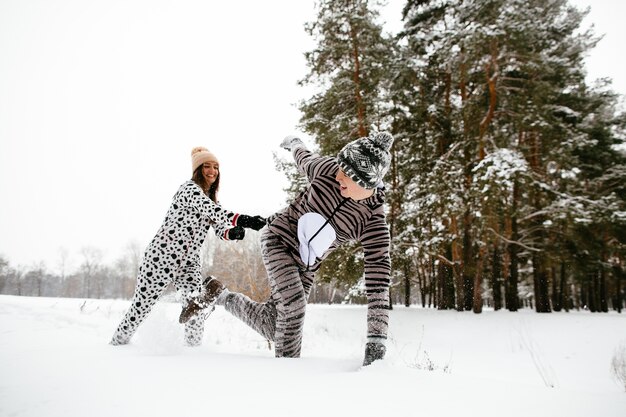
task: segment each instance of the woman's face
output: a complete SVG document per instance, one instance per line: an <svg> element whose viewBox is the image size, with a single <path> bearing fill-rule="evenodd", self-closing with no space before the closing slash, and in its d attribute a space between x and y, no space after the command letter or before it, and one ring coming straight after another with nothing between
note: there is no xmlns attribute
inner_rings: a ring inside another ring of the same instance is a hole
<svg viewBox="0 0 626 417"><path fill-rule="evenodd" d="M203 163L202 169L202 174L206 182L209 186L213 184L216 180L219 173L219 163L212 161Z"/></svg>
<svg viewBox="0 0 626 417"><path fill-rule="evenodd" d="M339 183L341 195L346 198L351 198L354 200L362 200L368 198L373 195L374 191L373 189L367 189L362 187L355 182L349 177L340 169L339 169L335 179Z"/></svg>

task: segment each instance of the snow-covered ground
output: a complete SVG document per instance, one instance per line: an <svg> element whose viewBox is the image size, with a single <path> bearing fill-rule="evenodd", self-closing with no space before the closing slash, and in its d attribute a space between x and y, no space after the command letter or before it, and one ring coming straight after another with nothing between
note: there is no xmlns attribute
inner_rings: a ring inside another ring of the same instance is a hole
<svg viewBox="0 0 626 417"><path fill-rule="evenodd" d="M269 416L280 417L333 416L510 416L626 417L626 393L611 371L611 361L618 350L626 348L626 313L593 314L586 312L539 314L529 310L516 313L485 311L482 315L397 306L392 312L387 358L366 368L361 367L365 334L365 307L308 305L302 359L275 359L266 341L219 307L207 321L203 347L193 348L183 346L181 326L176 322L180 309L176 303L161 301L127 347L108 346L108 340L130 302L119 300L89 300L0 296L0 417L173 416Z"/></svg>

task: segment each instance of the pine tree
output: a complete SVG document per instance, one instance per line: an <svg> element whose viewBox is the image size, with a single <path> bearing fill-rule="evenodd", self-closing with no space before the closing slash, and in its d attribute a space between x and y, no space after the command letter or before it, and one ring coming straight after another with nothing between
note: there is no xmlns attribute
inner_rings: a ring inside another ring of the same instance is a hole
<svg viewBox="0 0 626 417"><path fill-rule="evenodd" d="M370 8L370 2L366 0L327 0L319 2L317 20L306 25L306 31L317 43L317 48L304 54L310 71L305 78L299 82L303 85L315 85L322 90L300 105L300 109L303 113L301 121L303 128L314 137L322 153L334 155L349 141L368 135L372 128L386 128L385 95L385 79L395 45L391 39L383 35L381 25L376 22L378 12ZM376 6L378 2L371 2Z"/></svg>
<svg viewBox="0 0 626 417"><path fill-rule="evenodd" d="M316 48L305 55L309 69L307 76L300 81L301 85L315 85L319 91L299 106L302 113L301 123L302 129L313 136L321 154L326 155L336 155L340 149L352 140L369 135L372 130L391 130L388 106L388 76L395 45L391 38L383 34L381 25L377 23L378 12L369 5L376 7L379 3L362 0L323 0L318 5L317 20L306 25L306 31L317 43ZM355 285L360 275L358 265L362 264L361 253L355 245L344 245L328 257L316 275L324 282L338 281L348 286Z"/></svg>
<svg viewBox="0 0 626 417"><path fill-rule="evenodd" d="M587 303L589 310L607 312L611 299L616 309L621 309L624 298L621 282L621 271L625 259L626 223L626 160L625 155L616 149L614 145L623 145L625 116L615 113L618 97L606 86L601 86L577 100L589 116L578 122L581 131L585 133L585 140L578 142L573 152L579 162L576 171L572 173L578 179L569 184L570 193L579 196L576 200L576 215L572 226L566 230L569 254L577 261L573 264L587 295ZM609 282L609 276L613 277L613 282Z"/></svg>
<svg viewBox="0 0 626 417"><path fill-rule="evenodd" d="M404 10L405 29L401 37L406 40L405 59L415 75L415 81L402 84L404 91L417 90L418 103L408 104L405 126L414 126L417 135L407 160L417 160L406 196L416 202L402 216L416 221L416 228L405 233L407 241L417 242L426 248L425 252L452 268L456 292L456 308L481 311L483 279L486 270L498 270L497 257L490 266L488 254L504 253L506 307L516 311L519 263L531 266L536 310L550 312L549 281L554 279L562 250L561 240L553 225L570 226L576 210L576 204L564 204L589 197L588 191L574 189L568 184L567 173L575 171L578 163L574 150L583 143L594 142L591 131L582 128L580 120L597 112L587 104L594 94L584 83L583 56L596 42L591 33L576 34L584 13L567 5L566 1L530 0L435 1L409 0ZM447 280L447 268L440 268L441 289ZM590 288L603 288L602 274L598 273L598 283ZM607 258L594 249L594 259ZM607 99L596 95L596 101L607 104Z"/></svg>

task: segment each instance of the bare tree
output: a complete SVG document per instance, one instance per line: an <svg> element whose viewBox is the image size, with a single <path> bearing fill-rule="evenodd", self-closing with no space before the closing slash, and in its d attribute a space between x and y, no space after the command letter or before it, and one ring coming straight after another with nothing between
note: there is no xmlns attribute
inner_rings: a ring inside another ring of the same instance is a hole
<svg viewBox="0 0 626 417"><path fill-rule="evenodd" d="M83 293L86 298L90 298L93 296L94 284L96 284L95 279L97 271L101 266L101 262L103 255L101 249L91 246L86 246L81 248L80 252L83 258L83 261L79 268L80 271L83 276Z"/></svg>
<svg viewBox="0 0 626 417"><path fill-rule="evenodd" d="M135 285L143 255L143 251L141 246L137 240L131 240L126 246L126 257L129 263L129 269L127 275L124 277L122 290L124 298L131 298L133 294Z"/></svg>
<svg viewBox="0 0 626 417"><path fill-rule="evenodd" d="M61 281L62 282L64 281L67 273L67 271L70 266L69 252L67 248L63 247L58 247L58 255L57 266Z"/></svg>
<svg viewBox="0 0 626 417"><path fill-rule="evenodd" d="M1 255L0 256L0 294L4 293L5 288L7 283L8 283L8 278L9 264L7 260Z"/></svg>
<svg viewBox="0 0 626 417"><path fill-rule="evenodd" d="M13 282L14 282L15 290L14 294L19 295L19 296L23 295L23 280L25 273L25 268L21 265L19 265L11 270L10 276Z"/></svg>
<svg viewBox="0 0 626 417"><path fill-rule="evenodd" d="M261 250L258 235L251 231L246 231L246 238L240 242L224 242L215 240L211 264L207 269L210 274L214 275L224 282L230 289L244 294L257 301L265 301L269 295L269 287L267 281L267 276L264 265L262 261Z"/></svg>
<svg viewBox="0 0 626 417"><path fill-rule="evenodd" d="M39 297L43 295L43 287L46 268L45 263L41 261L34 264L33 265L26 275L31 283L32 288L29 293L35 296L39 296Z"/></svg>

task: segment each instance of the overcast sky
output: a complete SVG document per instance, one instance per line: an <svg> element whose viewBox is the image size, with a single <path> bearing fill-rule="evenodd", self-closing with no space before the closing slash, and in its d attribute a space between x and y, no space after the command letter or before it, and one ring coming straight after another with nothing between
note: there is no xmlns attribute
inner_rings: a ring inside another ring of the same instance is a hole
<svg viewBox="0 0 626 417"><path fill-rule="evenodd" d="M286 134L296 133L299 116L296 106L308 93L296 84L306 73L303 53L313 46L302 25L314 19L314 1L283 0L223 2L156 0L0 0L0 199L0 252L15 266L44 262L49 269L56 270L61 248L65 248L74 267L81 263L81 247L96 247L103 251L105 263L117 259L132 240L144 248L160 225L178 186L190 177L190 149L195 146L205 146L220 158L222 176L220 201L227 209L241 213L268 215L285 205L283 176L275 170L272 154L287 155L277 146ZM626 9L625 2L576 0L574 5L593 5L587 24L595 22L597 34L607 34L588 60L589 78L612 77L616 91L626 94L626 81L622 43L626 36L622 18ZM392 0L382 16L391 31L399 28L400 11L404 1Z"/></svg>

